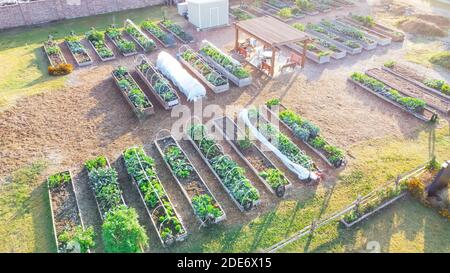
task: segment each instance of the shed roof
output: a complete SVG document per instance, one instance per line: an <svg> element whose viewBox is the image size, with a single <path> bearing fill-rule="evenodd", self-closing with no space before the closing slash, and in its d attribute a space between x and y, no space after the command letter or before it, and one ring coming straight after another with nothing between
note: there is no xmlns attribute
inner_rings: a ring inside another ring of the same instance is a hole
<svg viewBox="0 0 450 273"><path fill-rule="evenodd" d="M251 35L273 46L277 46L282 45L308 40L309 36L304 32L300 31L295 28L272 17L266 16L262 16L264 17L259 17L242 21L236 22L235 25L237 28L241 29Z"/></svg>

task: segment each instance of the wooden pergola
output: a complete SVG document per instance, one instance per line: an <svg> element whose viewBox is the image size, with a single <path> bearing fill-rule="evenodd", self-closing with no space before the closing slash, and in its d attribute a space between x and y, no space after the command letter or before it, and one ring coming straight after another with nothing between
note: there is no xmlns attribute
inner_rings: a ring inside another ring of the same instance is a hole
<svg viewBox="0 0 450 273"><path fill-rule="evenodd" d="M269 73L273 78L275 66L275 56L280 47L286 45L299 42L303 43L303 52L301 62L301 67L304 68L307 46L310 41L309 35L289 25L269 16L264 16L237 22L234 23L236 32L235 39L235 51L239 50L239 33L242 32L259 41L267 47L271 48L272 52L272 59L271 57L272 64Z"/></svg>

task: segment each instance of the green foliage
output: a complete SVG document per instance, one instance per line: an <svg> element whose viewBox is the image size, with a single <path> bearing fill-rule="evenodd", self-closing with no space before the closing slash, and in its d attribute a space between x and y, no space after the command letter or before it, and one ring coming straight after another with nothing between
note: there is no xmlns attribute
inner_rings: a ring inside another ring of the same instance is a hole
<svg viewBox="0 0 450 273"><path fill-rule="evenodd" d="M146 109L152 106L149 100L145 94L140 88L139 86L134 80L130 74L125 67L119 65L113 72L119 82L119 87L122 91L126 93L133 104L138 110L142 112Z"/></svg>
<svg viewBox="0 0 450 273"><path fill-rule="evenodd" d="M202 52L206 55L213 59L213 60L219 64L232 74L240 79L249 78L250 74L240 63L234 60L230 57L226 55L209 44L206 43L200 50L200 52Z"/></svg>
<svg viewBox="0 0 450 273"><path fill-rule="evenodd" d="M277 169L273 168L268 168L259 174L271 187L271 188L275 190L280 186L289 184L289 182L281 171Z"/></svg>
<svg viewBox="0 0 450 273"><path fill-rule="evenodd" d="M184 31L182 27L171 20L166 20L168 19L161 21L161 24L172 32L179 37L186 43L193 41L193 37L189 34Z"/></svg>
<svg viewBox="0 0 450 273"><path fill-rule="evenodd" d="M113 210L107 214L102 226L102 234L105 252L110 253L133 253L142 252L148 245L148 238L146 233L144 227L139 224L137 212L132 208L128 208L123 205Z"/></svg>
<svg viewBox="0 0 450 273"><path fill-rule="evenodd" d="M178 146L170 146L166 148L164 156L165 161L167 162L176 176L180 178L185 178L189 177L189 176L193 170L192 166L188 161L186 157L182 151Z"/></svg>
<svg viewBox="0 0 450 273"><path fill-rule="evenodd" d="M429 171L437 170L441 168L441 164L437 161L435 156L433 156L431 160L427 163L426 168Z"/></svg>
<svg viewBox="0 0 450 273"><path fill-rule="evenodd" d="M86 38L90 41L95 48L101 58L109 58L114 56L114 54L111 49L109 49L105 42L105 37L103 32L95 30L93 27L92 29L85 34Z"/></svg>
<svg viewBox="0 0 450 273"><path fill-rule="evenodd" d="M423 83L429 87L441 92L446 95L449 95L450 97L450 85L445 82L444 80L432 79L425 79Z"/></svg>
<svg viewBox="0 0 450 273"><path fill-rule="evenodd" d="M206 80L215 86L221 86L227 83L227 80L219 73L211 67L210 67L208 63L203 61L203 58L191 49L189 48L182 53L181 56L186 62L190 63L191 66L204 76Z"/></svg>
<svg viewBox="0 0 450 273"><path fill-rule="evenodd" d="M145 21L144 21L141 26L146 30L156 37L161 41L167 45L171 42L169 37L166 32L165 32L158 26L156 22L153 22L149 20Z"/></svg>
<svg viewBox="0 0 450 273"><path fill-rule="evenodd" d="M277 14L282 18L287 19L292 17L293 16L292 11L292 10L293 9L285 7L287 8L283 8L279 10Z"/></svg>
<svg viewBox="0 0 450 273"><path fill-rule="evenodd" d="M201 195L197 195L192 198L192 204L194 208L195 213L204 221L210 218L216 219L222 216L223 212L218 205L209 194L201 194Z"/></svg>
<svg viewBox="0 0 450 273"><path fill-rule="evenodd" d="M95 169L108 167L107 166L107 160L105 156L99 156L95 158L90 160L87 160L84 165L86 165L85 166L89 173L90 172Z"/></svg>
<svg viewBox="0 0 450 273"><path fill-rule="evenodd" d="M385 68L386 67L389 68L393 68L395 64L395 61L391 60L384 63Z"/></svg>
<svg viewBox="0 0 450 273"><path fill-rule="evenodd" d="M298 30L303 31L305 31L305 25L304 25L300 23L294 23L292 26Z"/></svg>
<svg viewBox="0 0 450 273"><path fill-rule="evenodd" d="M145 52L149 52L156 48L156 45L154 41L141 33L139 30L132 25L128 25L125 29L127 33L135 39L143 48Z"/></svg>
<svg viewBox="0 0 450 273"><path fill-rule="evenodd" d="M364 26L369 27L369 28L374 26L375 22L372 16L368 16L352 15L352 18L362 23Z"/></svg>
<svg viewBox="0 0 450 273"><path fill-rule="evenodd" d="M396 90L389 88L379 81L371 77L359 72L355 72L351 75L351 79L352 79L358 82L376 92L398 103L403 106L407 109L411 111L421 113L426 105L425 101L415 98L403 96Z"/></svg>
<svg viewBox="0 0 450 273"><path fill-rule="evenodd" d="M437 65L441 66L446 69L449 70L450 70L450 51L444 51L435 54L430 58L430 62Z"/></svg>
<svg viewBox="0 0 450 273"><path fill-rule="evenodd" d="M296 0L296 5L301 9L307 11L313 11L315 9L315 5L312 1L308 0Z"/></svg>
<svg viewBox="0 0 450 273"><path fill-rule="evenodd" d="M48 177L48 182L50 189L56 188L65 183L69 183L71 180L70 172L68 171L64 171L66 172L57 173Z"/></svg>
<svg viewBox="0 0 450 273"><path fill-rule="evenodd" d="M115 169L109 168L97 168L89 172L89 180L94 193L101 212L102 212L103 216L108 212L113 209L122 204L123 204L122 195L117 178L118 175Z"/></svg>
<svg viewBox="0 0 450 273"><path fill-rule="evenodd" d="M60 245L59 248L59 252L66 253L70 253L75 251L74 246L79 245L81 253L86 253L91 248L95 247L95 243L94 239L95 237L95 233L93 227L90 227L84 231L82 226L77 226L71 230L65 229L58 237L58 241Z"/></svg>
<svg viewBox="0 0 450 273"><path fill-rule="evenodd" d="M280 105L281 101L280 103L280 99L276 98L272 99L271 99L266 102L266 106L269 108L271 108L273 106L275 106Z"/></svg>
<svg viewBox="0 0 450 273"><path fill-rule="evenodd" d="M199 147L201 152L207 159L216 173L220 177L221 181L230 192L236 201L244 207L249 204L252 204L260 199L260 196L258 191L245 176L245 171L243 168L239 167L237 163L224 154L217 148L215 140L206 136L206 131L204 125L200 124L194 124L188 130L191 138L196 142Z"/></svg>
<svg viewBox="0 0 450 273"><path fill-rule="evenodd" d="M249 137L247 135L243 138L245 139L239 139L237 142L240 148L244 150L250 148L252 145L252 143Z"/></svg>

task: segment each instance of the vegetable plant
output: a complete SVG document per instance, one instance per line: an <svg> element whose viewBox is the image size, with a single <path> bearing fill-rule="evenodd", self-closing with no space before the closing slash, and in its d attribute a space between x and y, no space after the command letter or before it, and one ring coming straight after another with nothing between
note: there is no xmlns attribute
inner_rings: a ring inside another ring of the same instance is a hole
<svg viewBox="0 0 450 273"><path fill-rule="evenodd" d="M200 53L201 52L208 56L212 59L217 63L223 67L228 71L235 76L240 79L249 78L250 74L240 63L234 60L230 57L221 52L211 45L207 43L202 46L202 48L200 49Z"/></svg>
<svg viewBox="0 0 450 273"><path fill-rule="evenodd" d="M133 25L129 24L125 29L126 32L135 39L144 50L145 52L149 52L155 49L156 45L154 41L146 36L138 29Z"/></svg>
<svg viewBox="0 0 450 273"><path fill-rule="evenodd" d="M48 178L49 187L52 188L56 188L63 184L68 183L71 181L71 177L69 171L65 171L65 172L58 173L50 176Z"/></svg>
<svg viewBox="0 0 450 273"><path fill-rule="evenodd" d="M105 252L110 253L133 253L142 252L148 245L148 237L143 226L139 225L138 216L136 212L133 208L127 208L126 206L122 205L108 213L102 225L102 236L104 244Z"/></svg>
<svg viewBox="0 0 450 273"><path fill-rule="evenodd" d="M176 146L169 146L165 151L164 157L165 161L169 164L172 170L175 174L178 177L182 178L186 178L190 175L193 170L193 168L189 162L187 160L180 148Z"/></svg>
<svg viewBox="0 0 450 273"><path fill-rule="evenodd" d="M221 217L223 214L223 212L218 205L209 194L201 194L201 195L197 195L192 198L192 204L194 208L196 215L197 215L203 220L211 219L215 219Z"/></svg>
<svg viewBox="0 0 450 273"><path fill-rule="evenodd" d="M58 241L60 244L58 251L62 253L70 253L75 251L78 246L80 253L85 253L91 248L95 247L95 243L94 239L95 237L95 233L93 227L89 227L85 231L81 225L71 229L67 229L62 232L58 237Z"/></svg>
<svg viewBox="0 0 450 273"><path fill-rule="evenodd" d="M193 37L189 34L184 31L182 27L171 20L166 20L168 19L161 21L161 24L165 27L170 31L180 38L183 42L188 43L192 41L193 41Z"/></svg>
<svg viewBox="0 0 450 273"><path fill-rule="evenodd" d="M450 85L443 80L433 79L425 79L423 82L425 85L443 93L443 94L448 95L450 96Z"/></svg>
<svg viewBox="0 0 450 273"><path fill-rule="evenodd" d="M125 67L119 66L113 71L113 75L115 76L118 81L118 85L122 92L125 92L133 104L139 111L143 111L148 108L152 106L149 100L145 94L137 84L134 80L131 75Z"/></svg>
<svg viewBox="0 0 450 273"><path fill-rule="evenodd" d="M80 64L88 62L92 61L91 60L84 46L80 41L80 39L72 33L69 36L65 37L65 41L68 46L69 49Z"/></svg>
<svg viewBox="0 0 450 273"><path fill-rule="evenodd" d="M125 39L122 34L120 29L113 26L111 26L107 28L105 32L111 40L113 40L116 45L122 54L127 54L135 52L136 52L136 47L134 43Z"/></svg>
<svg viewBox="0 0 450 273"><path fill-rule="evenodd" d="M93 28L85 34L87 39L90 41L96 50L100 57L104 59L114 57L114 54L112 50L106 45L104 33L100 31L98 31Z"/></svg>
<svg viewBox="0 0 450 273"><path fill-rule="evenodd" d="M280 187L281 186L285 186L289 184L289 182L285 177L283 173L279 170L274 168L269 168L258 174L272 187L270 188L276 189Z"/></svg>
<svg viewBox="0 0 450 273"><path fill-rule="evenodd" d="M351 76L351 79L384 96L391 100L396 102L403 106L407 109L413 112L422 113L426 105L425 101L417 98L407 97L402 95L396 90L389 88L383 83L367 75L358 72L354 72Z"/></svg>
<svg viewBox="0 0 450 273"><path fill-rule="evenodd" d="M172 42L167 33L165 32L158 26L156 22L153 22L149 20L147 20L142 23L141 27L149 32L166 45L168 45L172 43Z"/></svg>
<svg viewBox="0 0 450 273"><path fill-rule="evenodd" d="M208 82L215 86L221 86L227 84L227 79L211 67L205 62L201 56L191 49L187 48L180 56L187 62L195 69L203 75Z"/></svg>

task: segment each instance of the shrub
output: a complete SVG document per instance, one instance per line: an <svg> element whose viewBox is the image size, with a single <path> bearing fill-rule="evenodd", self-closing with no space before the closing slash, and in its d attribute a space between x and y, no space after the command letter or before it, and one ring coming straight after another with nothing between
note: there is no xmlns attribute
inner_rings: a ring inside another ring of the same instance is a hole
<svg viewBox="0 0 450 273"><path fill-rule="evenodd" d="M283 18L288 18L292 17L292 9L290 8L282 8L278 13L279 16Z"/></svg>
<svg viewBox="0 0 450 273"><path fill-rule="evenodd" d="M393 68L395 64L395 61L391 60L384 63L385 68L386 67L389 68Z"/></svg>
<svg viewBox="0 0 450 273"><path fill-rule="evenodd" d="M142 252L148 245L148 238L144 228L138 223L138 216L136 212L133 208L128 208L125 206L121 206L107 214L102 227L102 233L105 251L108 253L133 253Z"/></svg>
<svg viewBox="0 0 450 273"><path fill-rule="evenodd" d="M298 30L303 31L305 31L305 26L303 24L299 23L294 23L292 26Z"/></svg>
<svg viewBox="0 0 450 273"><path fill-rule="evenodd" d="M71 73L73 71L73 67L72 64L59 64L55 66L49 66L48 68L48 72L50 75L57 76L67 75Z"/></svg>
<svg viewBox="0 0 450 273"><path fill-rule="evenodd" d="M445 51L437 53L434 55L429 59L431 63L441 66L449 70L450 70L450 51Z"/></svg>

